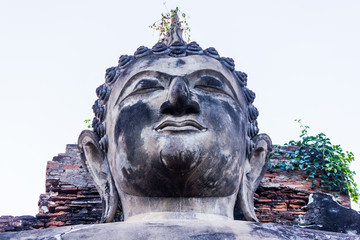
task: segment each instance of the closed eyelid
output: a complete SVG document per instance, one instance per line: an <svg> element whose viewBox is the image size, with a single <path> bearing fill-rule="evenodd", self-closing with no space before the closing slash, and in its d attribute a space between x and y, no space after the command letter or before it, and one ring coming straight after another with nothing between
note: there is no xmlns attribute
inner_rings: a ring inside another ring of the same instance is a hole
<svg viewBox="0 0 360 240"><path fill-rule="evenodd" d="M162 87L162 85L158 79L143 79L139 81L135 86L133 90L137 90L143 88L149 88L158 87Z"/></svg>
<svg viewBox="0 0 360 240"><path fill-rule="evenodd" d="M201 76L200 79L195 82L195 86L198 85L205 85L213 87L222 88L226 87L225 86L225 84L221 82L221 81L216 78L212 76L208 76L204 75L206 76Z"/></svg>
<svg viewBox="0 0 360 240"><path fill-rule="evenodd" d="M198 84L197 83L201 78L208 77L215 79L211 85L208 87L213 87L218 89L218 90L222 91L232 98L236 101L239 102L237 94L229 80L224 76L224 74L216 70L212 69L201 69L203 70L199 70L192 72L193 73L187 75L187 77L194 87ZM218 82L221 86L217 87L212 84L214 84L218 84L214 82ZM200 86L200 84L197 85Z"/></svg>
<svg viewBox="0 0 360 240"><path fill-rule="evenodd" d="M224 94L228 96L233 99L236 99L233 94L231 90L227 86L224 82L216 77L212 76L204 75L196 79L194 83L194 88L198 88L212 92L219 92Z"/></svg>
<svg viewBox="0 0 360 240"><path fill-rule="evenodd" d="M137 82L135 86L130 93L126 95L121 102L127 98L131 96L139 94L143 94L151 92L162 89L164 89L163 85L161 84L159 80L155 79L143 79L138 82Z"/></svg>
<svg viewBox="0 0 360 240"><path fill-rule="evenodd" d="M135 89L141 89L141 85L139 85L141 81L146 80L157 82L159 88L163 87L164 82L169 81L170 78L171 80L171 75L162 72L154 71L143 71L134 75L128 80L127 80L125 85L123 87L115 103L116 104L123 101L131 93L128 93L130 91L132 92L137 90ZM134 85L135 82L135 87L134 87L130 90L129 88ZM123 96L128 92L127 96Z"/></svg>

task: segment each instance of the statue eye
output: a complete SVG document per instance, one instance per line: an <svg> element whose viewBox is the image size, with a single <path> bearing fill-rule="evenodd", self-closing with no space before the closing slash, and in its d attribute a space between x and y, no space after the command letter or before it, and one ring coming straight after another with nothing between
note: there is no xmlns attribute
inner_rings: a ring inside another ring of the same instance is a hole
<svg viewBox="0 0 360 240"><path fill-rule="evenodd" d="M142 94L164 89L164 88L159 82L159 81L151 79L142 79L136 84L131 94L129 95L138 94Z"/></svg>
<svg viewBox="0 0 360 240"><path fill-rule="evenodd" d="M231 97L232 97L225 89L226 87L224 83L216 78L215 78L211 76L203 76L195 83L194 88L202 89L202 90L210 92L215 92L225 94Z"/></svg>

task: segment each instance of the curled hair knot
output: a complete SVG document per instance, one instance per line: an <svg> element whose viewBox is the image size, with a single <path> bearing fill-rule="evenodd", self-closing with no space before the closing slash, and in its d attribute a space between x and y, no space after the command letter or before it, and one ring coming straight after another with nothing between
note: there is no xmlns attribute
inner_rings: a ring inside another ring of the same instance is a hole
<svg viewBox="0 0 360 240"><path fill-rule="evenodd" d="M132 56L126 55L122 55L119 59L119 65L118 65L120 69L122 69L128 66L134 59L134 57Z"/></svg>
<svg viewBox="0 0 360 240"><path fill-rule="evenodd" d="M252 104L253 103L256 96L254 92L249 89L245 87L243 88L245 97L248 104Z"/></svg>
<svg viewBox="0 0 360 240"><path fill-rule="evenodd" d="M104 121L103 123L99 124L96 132L101 139L106 133L106 126Z"/></svg>
<svg viewBox="0 0 360 240"><path fill-rule="evenodd" d="M238 78L237 79L242 87L246 86L247 84L247 74L243 72L239 71L234 71L234 75Z"/></svg>
<svg viewBox="0 0 360 240"><path fill-rule="evenodd" d="M165 54L170 52L170 50L167 45L162 42L159 42L153 46L152 51L153 53L158 55L159 54Z"/></svg>
<svg viewBox="0 0 360 240"><path fill-rule="evenodd" d="M102 100L103 103L106 103L108 101L111 90L109 86L106 85L108 84L104 84L100 86L96 89L96 93L99 99Z"/></svg>
<svg viewBox="0 0 360 240"><path fill-rule="evenodd" d="M111 67L106 70L105 78L105 82L110 85L114 83L120 74L120 69L117 67Z"/></svg>
<svg viewBox="0 0 360 240"><path fill-rule="evenodd" d="M186 47L185 43L183 43L179 41L175 41L174 43L170 45L170 51L171 49L170 56L179 57L186 56Z"/></svg>
<svg viewBox="0 0 360 240"><path fill-rule="evenodd" d="M252 123L250 123L248 128L248 132L247 133L250 139L251 139L257 135L259 131L258 127L254 124Z"/></svg>
<svg viewBox="0 0 360 240"><path fill-rule="evenodd" d="M106 109L105 105L101 104L99 100L96 100L92 108L95 115L99 120L101 122L103 121L105 117L105 113Z"/></svg>
<svg viewBox="0 0 360 240"><path fill-rule="evenodd" d="M194 42L189 43L187 46L187 47L186 51L188 55L201 54L203 54L203 51L201 47L197 43L193 41Z"/></svg>
<svg viewBox="0 0 360 240"><path fill-rule="evenodd" d="M100 147L106 154L108 147L108 139L107 135L106 135L102 137L99 142Z"/></svg>
<svg viewBox="0 0 360 240"><path fill-rule="evenodd" d="M249 120L251 121L255 121L257 118L259 114L259 112L257 108L252 105L251 104L248 108Z"/></svg>
<svg viewBox="0 0 360 240"><path fill-rule="evenodd" d="M217 51L214 47L209 47L211 48L208 48L204 50L204 54L211 57L216 59L220 59L220 56Z"/></svg>
<svg viewBox="0 0 360 240"><path fill-rule="evenodd" d="M135 52L134 54L135 58L140 58L150 54L152 51L148 48L144 46L140 46Z"/></svg>
<svg viewBox="0 0 360 240"><path fill-rule="evenodd" d="M220 57L220 62L224 64L229 70L234 71L235 67L235 64L233 59L232 58L222 57L221 59Z"/></svg>

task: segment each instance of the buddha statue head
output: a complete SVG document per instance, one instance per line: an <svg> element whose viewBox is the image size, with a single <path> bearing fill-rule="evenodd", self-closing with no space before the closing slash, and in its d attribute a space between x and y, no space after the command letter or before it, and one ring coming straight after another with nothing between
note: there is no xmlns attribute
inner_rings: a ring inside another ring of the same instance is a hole
<svg viewBox="0 0 360 240"><path fill-rule="evenodd" d="M95 90L98 98L93 106L95 117L92 123L93 131L85 130L80 134L78 142L84 163L92 176L103 201L103 209L102 222L111 222L117 209L121 206L125 220L141 220L165 218L210 218L233 219L235 203L239 207L247 220L257 221L253 204L253 195L267 167L268 154L271 149L271 139L265 134L259 134L257 123L258 111L253 105L256 94L247 88L247 74L234 70L234 61L230 58L221 57L214 48L202 49L195 41L187 44L178 35L174 34L167 41L158 43L151 49L142 46L137 49L133 56L122 55L117 66L106 70L105 83Z"/></svg>

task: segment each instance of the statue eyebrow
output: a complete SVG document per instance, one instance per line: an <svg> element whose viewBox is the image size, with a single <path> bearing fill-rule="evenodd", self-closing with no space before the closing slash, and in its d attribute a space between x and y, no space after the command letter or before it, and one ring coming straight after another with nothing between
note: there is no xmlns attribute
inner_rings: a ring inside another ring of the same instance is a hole
<svg viewBox="0 0 360 240"><path fill-rule="evenodd" d="M138 79L140 79L148 77L151 79L156 79L160 81L170 81L173 76L169 74L162 72L150 70L145 70L147 71L142 71L137 73L134 75L129 79L127 81L123 87L115 103L115 106L119 102L124 93L132 83Z"/></svg>

